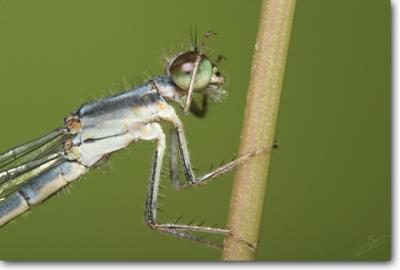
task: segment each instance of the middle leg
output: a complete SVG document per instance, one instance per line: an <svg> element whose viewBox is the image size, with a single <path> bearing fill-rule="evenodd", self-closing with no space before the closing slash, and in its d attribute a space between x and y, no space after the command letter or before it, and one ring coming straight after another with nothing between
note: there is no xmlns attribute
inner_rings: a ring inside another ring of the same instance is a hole
<svg viewBox="0 0 400 270"><path fill-rule="evenodd" d="M202 226L194 226L190 225L169 223L163 224L159 224L157 221L157 208L158 190L160 182L160 176L162 165L165 149L165 136L159 124L153 123L151 127L153 135L152 138L157 140L157 147L155 152L150 181L145 210L145 222L152 228L158 231L179 237L189 239L214 248L220 249L223 246L186 232L200 232L224 234L226 235L230 233L228 229L217 228Z"/></svg>

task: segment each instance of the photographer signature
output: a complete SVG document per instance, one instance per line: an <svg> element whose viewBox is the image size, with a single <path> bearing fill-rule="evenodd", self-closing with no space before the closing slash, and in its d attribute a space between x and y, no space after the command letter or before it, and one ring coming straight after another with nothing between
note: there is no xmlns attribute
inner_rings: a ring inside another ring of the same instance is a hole
<svg viewBox="0 0 400 270"><path fill-rule="evenodd" d="M366 254L373 249L385 243L386 235L382 235L378 237L376 237L372 234L368 236L368 240L366 244L360 245L356 247L353 251L353 255L356 256L361 256Z"/></svg>

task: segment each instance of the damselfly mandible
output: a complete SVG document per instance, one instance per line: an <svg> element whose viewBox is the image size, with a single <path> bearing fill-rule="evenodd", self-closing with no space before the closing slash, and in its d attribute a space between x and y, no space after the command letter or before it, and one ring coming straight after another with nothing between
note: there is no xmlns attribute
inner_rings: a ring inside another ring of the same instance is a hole
<svg viewBox="0 0 400 270"><path fill-rule="evenodd" d="M170 123L174 134L171 138L170 173L172 184L178 189L199 185L216 178L244 161L267 149L259 149L238 158L202 176L195 176L190 160L189 153L182 123L171 104L176 103L180 104L184 112L190 112L196 116L203 117L207 110L208 99L223 95L224 76L219 72L217 66L203 53L204 40L213 34L208 32L199 47L195 44L191 50L177 54L167 65L166 75L155 77L140 87L85 104L65 118L65 126L57 129L44 136L0 154L0 227L33 207L41 203L90 170L107 160L112 153L140 140L155 140L157 144L153 163L145 209L145 222L155 230L196 241L219 249L221 244L216 244L195 236L192 232L230 234L229 229L171 223L161 224L157 222L157 198L161 168L166 147L166 137L160 124L162 121ZM178 179L179 164L178 156L179 154L187 184L181 184ZM203 95L203 101L201 107L192 99L192 95Z"/></svg>

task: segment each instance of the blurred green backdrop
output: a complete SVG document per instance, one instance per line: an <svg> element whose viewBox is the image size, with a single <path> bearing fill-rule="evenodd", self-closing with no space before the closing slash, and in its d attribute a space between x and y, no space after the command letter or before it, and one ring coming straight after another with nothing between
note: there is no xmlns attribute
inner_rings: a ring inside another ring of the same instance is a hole
<svg viewBox="0 0 400 270"><path fill-rule="evenodd" d="M389 260L391 247L390 192L390 1L343 0L339 1L301 0L297 5L285 79L277 135L281 147L273 157L257 260ZM183 116L194 164L204 172L211 164L230 159L238 147L252 55L256 34L260 1L193 1L181 0L159 1L99 1L1 0L0 5L0 101L1 129L0 152L62 125L64 116L79 107L81 103L103 96L114 83L122 81L123 76L135 80L147 78L146 72L153 74L163 73L163 57L189 44L189 28L197 25L201 33L211 29L220 34L208 44L216 53L225 55L228 60L221 67L229 76L229 96L222 102L211 107L207 119L203 120ZM154 144L141 143L113 156L109 165L88 174L83 181L73 185L67 195L63 194L34 209L28 217L22 217L0 230L0 258L4 260L218 260L221 253L187 241L160 234L149 229L143 223L144 204ZM225 224L231 190L232 173L207 186L178 193L167 189L161 220L170 222L183 214L183 221L207 219L207 224ZM353 252L361 247L368 247L369 240L382 237L383 243L360 254Z"/></svg>

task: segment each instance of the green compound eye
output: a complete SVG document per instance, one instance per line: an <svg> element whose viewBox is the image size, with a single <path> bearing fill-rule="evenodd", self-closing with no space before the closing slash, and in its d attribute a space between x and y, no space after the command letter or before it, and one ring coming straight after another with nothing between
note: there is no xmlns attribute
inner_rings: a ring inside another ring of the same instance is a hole
<svg viewBox="0 0 400 270"><path fill-rule="evenodd" d="M168 69L170 75L173 82L179 87L184 90L188 90L190 84L191 78L191 74L195 66L196 60L199 54L199 52L190 51L192 52L186 52L179 55L173 60ZM201 54L201 59L194 80L193 90L199 90L207 87L211 80L213 73L213 66L212 64L205 55Z"/></svg>

